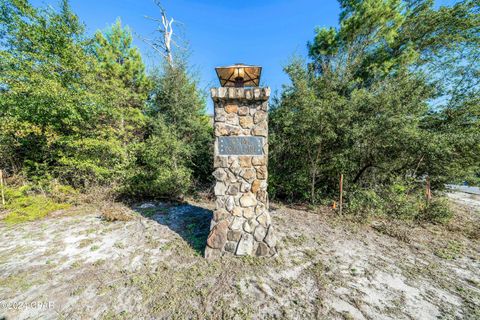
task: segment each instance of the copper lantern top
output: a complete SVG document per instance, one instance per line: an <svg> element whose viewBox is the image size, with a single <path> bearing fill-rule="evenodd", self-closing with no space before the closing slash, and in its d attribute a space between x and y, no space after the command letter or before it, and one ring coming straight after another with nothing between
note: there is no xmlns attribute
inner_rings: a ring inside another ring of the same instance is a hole
<svg viewBox="0 0 480 320"><path fill-rule="evenodd" d="M262 67L256 66L250 66L242 64L235 64L235 65L223 67L219 67L215 68L218 77L220 81L222 87L258 87L259 85Z"/></svg>

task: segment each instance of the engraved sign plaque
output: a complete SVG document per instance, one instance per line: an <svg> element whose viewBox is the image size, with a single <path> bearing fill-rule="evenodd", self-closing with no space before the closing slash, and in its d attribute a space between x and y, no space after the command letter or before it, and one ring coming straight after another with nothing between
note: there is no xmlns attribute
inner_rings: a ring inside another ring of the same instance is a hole
<svg viewBox="0 0 480 320"><path fill-rule="evenodd" d="M219 155L263 155L263 138L254 136L238 136L233 136L229 137L218 137L218 143Z"/></svg>

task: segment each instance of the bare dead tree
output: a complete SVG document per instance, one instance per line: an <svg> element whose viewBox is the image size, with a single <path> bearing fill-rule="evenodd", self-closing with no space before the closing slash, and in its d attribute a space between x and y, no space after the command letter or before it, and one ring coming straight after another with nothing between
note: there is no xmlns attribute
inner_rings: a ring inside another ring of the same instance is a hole
<svg viewBox="0 0 480 320"><path fill-rule="evenodd" d="M161 19L156 18L148 16L145 16L145 18L159 23L156 32L161 34L161 38L156 38L150 39L141 37L144 42L148 44L151 48L162 56L167 61L169 65L173 67L174 64L173 57L172 45L178 48L182 48L174 39L174 31L173 26L180 23L172 17L169 18L165 9L162 5L160 0L154 0L155 4L159 7L161 15Z"/></svg>

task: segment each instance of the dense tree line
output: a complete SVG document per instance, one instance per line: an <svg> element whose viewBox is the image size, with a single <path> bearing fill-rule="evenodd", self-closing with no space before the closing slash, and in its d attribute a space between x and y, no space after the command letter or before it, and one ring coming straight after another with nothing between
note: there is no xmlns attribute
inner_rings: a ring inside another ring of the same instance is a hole
<svg viewBox="0 0 480 320"><path fill-rule="evenodd" d="M313 40L308 43L309 56L307 61L297 58L285 68L291 80L275 103L271 116L271 192L275 197L292 201L309 201L313 203L337 197L339 175L343 173L352 205L357 201L374 206L382 201L394 203L395 199L409 193L417 181L429 176L434 186L440 188L447 182L478 181L480 154L479 56L480 52L480 5L478 1L465 0L448 7L435 8L432 0L411 1L407 0L340 0L341 10L339 28L318 28Z"/></svg>
<svg viewBox="0 0 480 320"><path fill-rule="evenodd" d="M316 28L314 39L308 43L308 59L296 58L284 69L292 81L274 101L270 117L271 138L270 153L270 192L273 198L297 202L329 202L337 196L339 174L345 175L347 206L353 211L376 210L408 215L419 210L419 184L428 176L438 190L447 182L478 181L480 154L480 68L480 5L478 0L462 0L451 6L436 8L432 0L340 0L341 12L338 28ZM175 61L165 59L148 74L139 51L132 44L132 32L118 20L108 29L88 36L66 0L62 1L59 10L35 8L26 0L0 0L0 167L10 175L22 175L32 181L58 180L77 188L87 188L92 185L114 186L118 192L135 197L178 197L200 185L208 184L211 172L212 130L205 112L205 96L188 70L187 60L170 55Z"/></svg>
<svg viewBox="0 0 480 320"><path fill-rule="evenodd" d="M180 60L173 66L166 64L147 74L139 50L132 46L132 33L118 21L105 31L99 31L89 38L78 18L71 10L67 1L62 1L59 10L35 8L25 0L0 0L0 167L10 175L20 174L37 181L55 179L78 188L83 188L93 185L114 185L120 192L137 196L179 197L197 184L208 182L211 159L208 148L212 135L205 109L204 97L189 73L185 61Z"/></svg>

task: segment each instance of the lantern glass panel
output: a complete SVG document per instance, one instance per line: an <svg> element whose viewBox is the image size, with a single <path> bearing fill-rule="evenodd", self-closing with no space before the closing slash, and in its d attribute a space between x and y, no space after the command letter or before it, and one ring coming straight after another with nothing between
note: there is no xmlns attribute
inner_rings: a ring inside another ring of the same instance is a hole
<svg viewBox="0 0 480 320"><path fill-rule="evenodd" d="M217 75L220 81L222 87L234 87L239 86L239 78L243 79L242 84L247 87L255 87L259 86L260 79L261 73L262 68L257 66L250 66L240 64L226 67L220 67L216 68Z"/></svg>

